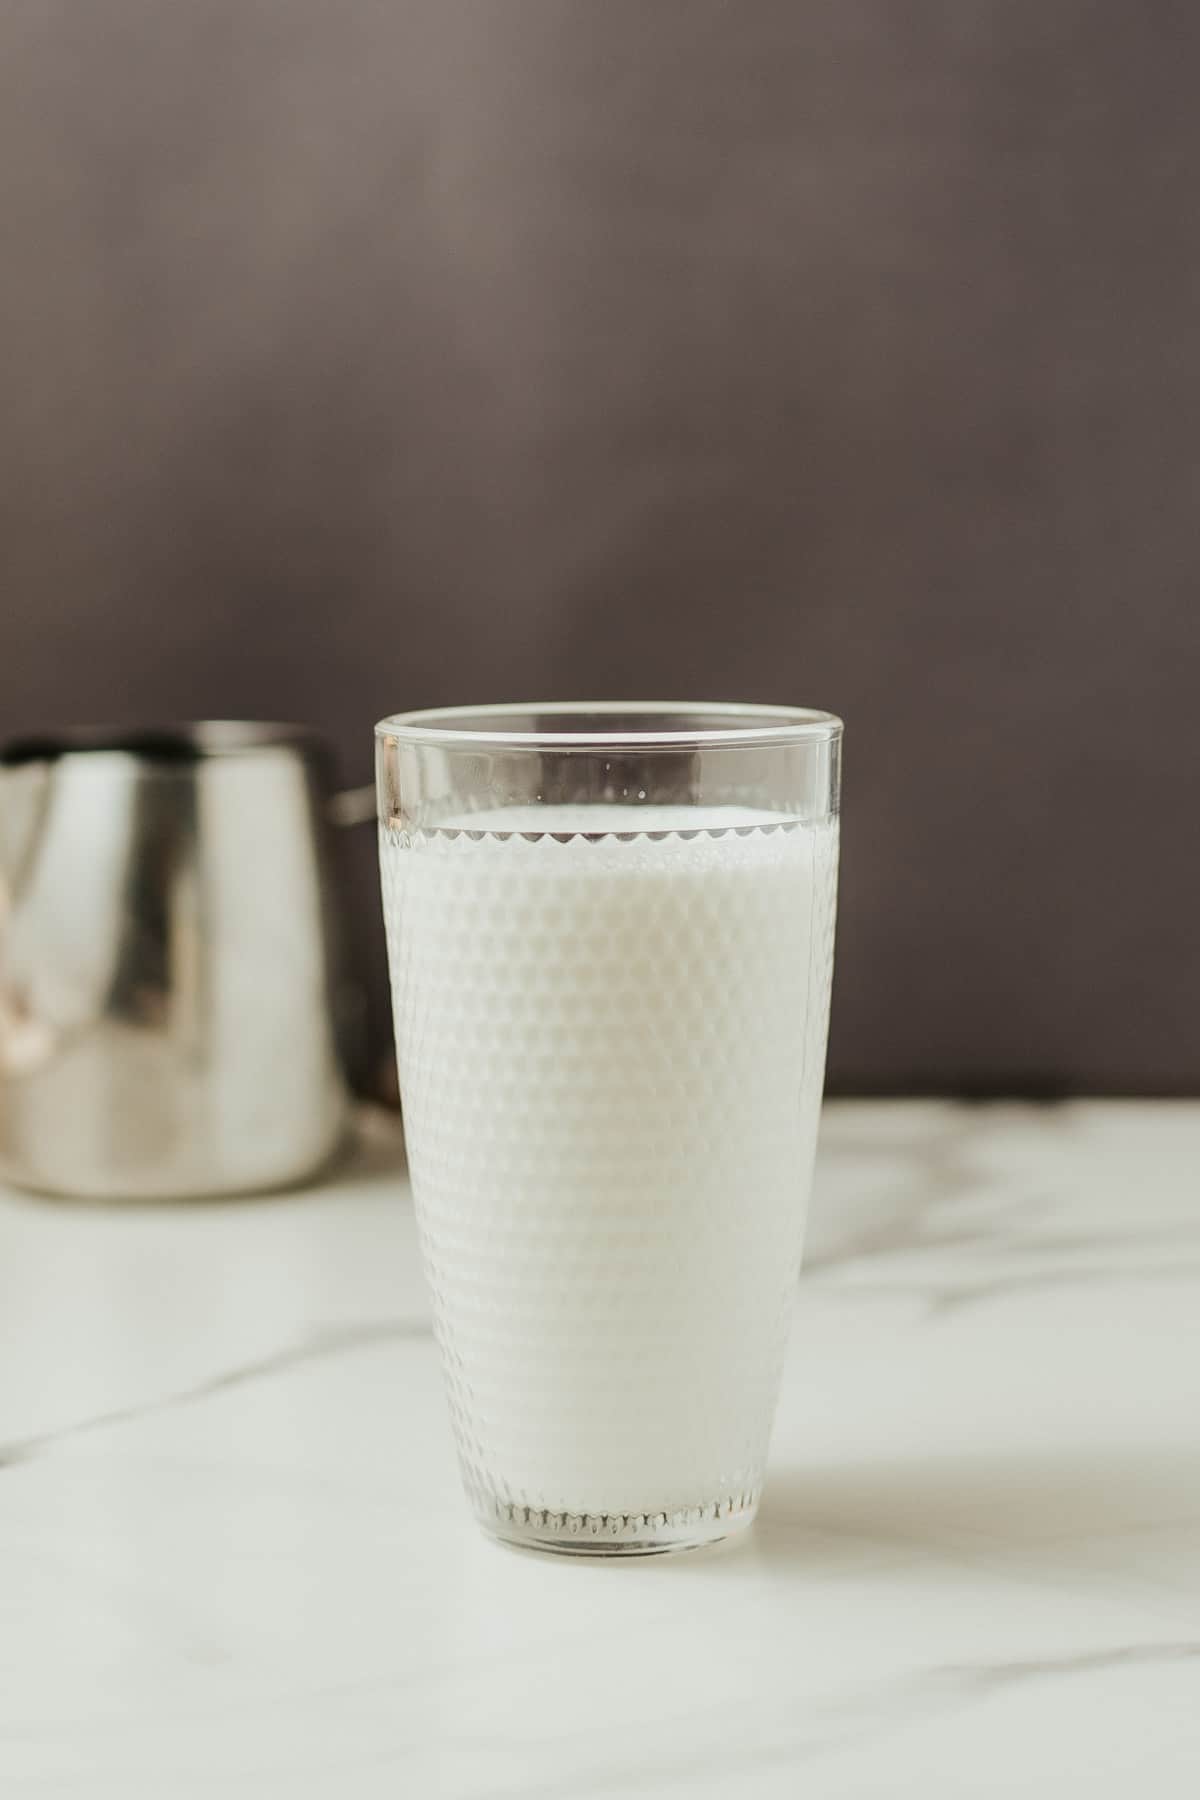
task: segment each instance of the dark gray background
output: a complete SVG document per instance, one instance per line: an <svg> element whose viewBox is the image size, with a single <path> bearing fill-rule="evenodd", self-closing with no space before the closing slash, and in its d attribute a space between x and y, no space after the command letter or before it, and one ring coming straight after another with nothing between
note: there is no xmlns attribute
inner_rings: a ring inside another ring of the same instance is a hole
<svg viewBox="0 0 1200 1800"><path fill-rule="evenodd" d="M660 695L794 700L839 709L848 720L843 897L831 1076L843 1088L1200 1090L1200 853L1194 720L1200 672L1197 582L1200 18L1192 5L890 0L378 0L35 0L0 12L2 734L66 722L241 714L311 719L335 738L348 780L368 776L371 722L399 706L473 699ZM380 1048L387 1029L370 837L351 847L358 932Z"/></svg>

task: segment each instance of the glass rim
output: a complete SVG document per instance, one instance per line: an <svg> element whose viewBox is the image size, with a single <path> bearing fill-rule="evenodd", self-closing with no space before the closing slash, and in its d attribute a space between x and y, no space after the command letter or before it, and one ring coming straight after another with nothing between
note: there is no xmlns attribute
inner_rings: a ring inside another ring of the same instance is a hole
<svg viewBox="0 0 1200 1800"><path fill-rule="evenodd" d="M486 704L426 709L389 715L375 724L376 737L401 744L465 750L553 749L606 751L761 746L830 742L842 736L843 722L836 714L818 709L750 703L683 701L571 701ZM590 721L586 729L507 729L502 721L535 719L540 716ZM640 716L660 722L646 729L630 728L629 721ZM610 730L596 724L607 716L622 722ZM687 726L688 717L705 722Z"/></svg>

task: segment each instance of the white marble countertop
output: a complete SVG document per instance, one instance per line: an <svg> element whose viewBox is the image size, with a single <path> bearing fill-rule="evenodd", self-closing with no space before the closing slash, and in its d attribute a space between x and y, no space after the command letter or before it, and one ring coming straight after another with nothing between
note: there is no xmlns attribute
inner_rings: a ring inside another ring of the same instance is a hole
<svg viewBox="0 0 1200 1800"><path fill-rule="evenodd" d="M827 1107L810 1244L763 1513L745 1539L690 1556L592 1563L511 1553L479 1537L461 1502L417 1267L411 1211L388 1131L376 1121L351 1169L305 1195L226 1204L102 1209L0 1194L0 1793L108 1800L513 1797L996 1796L1189 1797L1200 1793L1200 1103L955 1108L907 1101Z"/></svg>

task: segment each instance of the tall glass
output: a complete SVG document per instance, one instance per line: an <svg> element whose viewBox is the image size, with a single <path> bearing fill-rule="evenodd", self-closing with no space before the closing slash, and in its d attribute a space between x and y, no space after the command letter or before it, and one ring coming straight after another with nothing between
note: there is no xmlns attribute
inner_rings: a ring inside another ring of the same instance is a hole
<svg viewBox="0 0 1200 1800"><path fill-rule="evenodd" d="M419 1233L465 1487L481 1524L499 1538L559 1552L636 1553L701 1545L749 1524L757 1508L801 1250L823 1079L835 914L841 721L826 712L773 707L628 703L465 708L392 716L376 727L381 863L402 1097Z"/></svg>

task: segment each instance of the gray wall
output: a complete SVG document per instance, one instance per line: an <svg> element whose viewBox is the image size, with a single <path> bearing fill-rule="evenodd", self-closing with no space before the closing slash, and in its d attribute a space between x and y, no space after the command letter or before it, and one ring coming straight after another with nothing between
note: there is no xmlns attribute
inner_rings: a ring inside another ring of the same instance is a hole
<svg viewBox="0 0 1200 1800"><path fill-rule="evenodd" d="M842 710L848 722L843 907L832 1072L840 1085L1200 1090L1200 875L1195 738L1200 226L1197 9L1059 0L737 0L328 0L38 0L0 13L2 635L0 734L74 720L241 714L311 718L338 741L348 779L367 775L371 721L387 709L454 699L659 694L797 700ZM370 840L351 852L362 956L372 968L375 1041L386 1031Z"/></svg>

